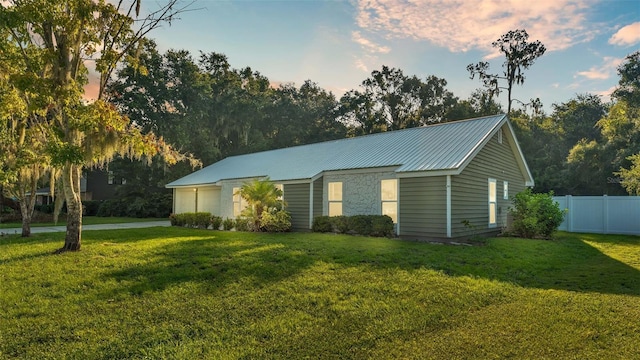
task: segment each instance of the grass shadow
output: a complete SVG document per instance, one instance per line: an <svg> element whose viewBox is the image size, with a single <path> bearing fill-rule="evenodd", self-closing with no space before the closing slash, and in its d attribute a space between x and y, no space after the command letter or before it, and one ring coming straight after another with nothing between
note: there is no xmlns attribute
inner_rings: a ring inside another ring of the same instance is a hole
<svg viewBox="0 0 640 360"><path fill-rule="evenodd" d="M106 277L115 279L122 284L128 285L120 288L132 294L141 294L145 292L162 290L173 285L188 282L194 282L207 287L212 291L233 283L244 283L257 287L284 279L297 273L314 263L317 259L280 242L270 242L256 241L260 234L236 233L236 238L231 240L223 240L216 237L215 233L208 231L200 231L204 234L210 234L209 238L173 242L157 248L148 256L152 259L144 263L109 272ZM193 235L193 229L188 232Z"/></svg>
<svg viewBox="0 0 640 360"><path fill-rule="evenodd" d="M318 262L332 263L343 267L366 266L376 269L396 269L411 270L428 268L453 276L470 276L511 283L524 287L615 294L640 295L640 270L613 258L586 243L577 235L563 235L560 239L551 241L504 238L491 240L487 246L477 247L442 245L350 236L293 233L285 234L222 233L206 231L198 231L204 237L189 241L186 234L194 235L194 230L185 230L185 240L170 242L154 249L145 262L112 271L104 275L125 285L120 289L136 294L164 289L175 284L194 281L213 290L235 283L243 283L258 287L294 276Z"/></svg>

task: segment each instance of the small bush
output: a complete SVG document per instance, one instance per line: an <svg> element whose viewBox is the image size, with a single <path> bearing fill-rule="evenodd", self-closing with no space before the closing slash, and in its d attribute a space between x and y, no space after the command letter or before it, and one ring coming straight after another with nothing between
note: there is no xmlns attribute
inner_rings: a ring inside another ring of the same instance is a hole
<svg viewBox="0 0 640 360"><path fill-rule="evenodd" d="M228 231L234 228L235 227L235 223L234 219L229 218L225 218L222 223L223 229L227 231Z"/></svg>
<svg viewBox="0 0 640 360"><path fill-rule="evenodd" d="M37 205L37 203L34 207L34 210L40 212L44 214L52 214L54 211L55 205L53 204L47 204Z"/></svg>
<svg viewBox="0 0 640 360"><path fill-rule="evenodd" d="M169 215L169 218L171 226L184 226L183 222L182 224L182 220L183 218L178 214L175 214L173 213Z"/></svg>
<svg viewBox="0 0 640 360"><path fill-rule="evenodd" d="M240 217L235 219L235 227L237 231L245 231L243 232L252 231L253 229L253 219Z"/></svg>
<svg viewBox="0 0 640 360"><path fill-rule="evenodd" d="M327 232L331 232L333 231L332 226L332 221L330 217L328 216L318 216L313 219L312 227L312 231L315 232L319 232L323 233Z"/></svg>
<svg viewBox="0 0 640 360"><path fill-rule="evenodd" d="M509 209L513 219L512 229L516 235L527 238L539 238L537 237L549 238L557 229L563 221L565 213L559 207L558 203L553 201L553 192L536 194L532 193L529 188L515 195L513 202L513 207Z"/></svg>
<svg viewBox="0 0 640 360"><path fill-rule="evenodd" d="M223 221L222 217L216 216L215 215L211 217L211 226L213 230L219 230L223 222Z"/></svg>
<svg viewBox="0 0 640 360"><path fill-rule="evenodd" d="M386 215L380 216L371 216L371 225L372 229L371 236L388 237L393 235L394 231L394 226L393 219Z"/></svg>
<svg viewBox="0 0 640 360"><path fill-rule="evenodd" d="M371 218L366 215L357 215L349 217L349 230L357 234L368 236L373 233L372 228Z"/></svg>
<svg viewBox="0 0 640 360"><path fill-rule="evenodd" d="M349 220L347 216L336 216L331 218L333 230L333 231L339 233L345 233L349 232Z"/></svg>
<svg viewBox="0 0 640 360"><path fill-rule="evenodd" d="M140 218L149 217L164 218L170 215L172 207L172 199L171 194L152 194L146 197L131 197L120 199L112 199L101 201L95 215L102 217L136 217Z"/></svg>
<svg viewBox="0 0 640 360"><path fill-rule="evenodd" d="M82 202L84 208L83 211L83 215L86 216L96 216L98 212L101 202L100 200L87 200Z"/></svg>
<svg viewBox="0 0 640 360"><path fill-rule="evenodd" d="M312 231L317 232L326 232L349 233L357 234L367 236L393 236L394 232L394 224L392 219L386 215L356 215L354 216L334 216L336 217L321 216L314 218L312 226Z"/></svg>
<svg viewBox="0 0 640 360"><path fill-rule="evenodd" d="M189 213L171 214L170 219L172 226L182 226L194 228L198 228L205 229L210 226L212 221L212 217L211 213L207 212L201 212L197 213Z"/></svg>
<svg viewBox="0 0 640 360"><path fill-rule="evenodd" d="M212 219L212 214L208 212L197 212L199 213L195 213L195 226L202 229L207 229L211 225Z"/></svg>
<svg viewBox="0 0 640 360"><path fill-rule="evenodd" d="M268 232L285 232L290 231L292 226L291 221L291 216L287 211L283 210L278 210L274 208L273 211L266 211L262 213L260 221L261 229Z"/></svg>

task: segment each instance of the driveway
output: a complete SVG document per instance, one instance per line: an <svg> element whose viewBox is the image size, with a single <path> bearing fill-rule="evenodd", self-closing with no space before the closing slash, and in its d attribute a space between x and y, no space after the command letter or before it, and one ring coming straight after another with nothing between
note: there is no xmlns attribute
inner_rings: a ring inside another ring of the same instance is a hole
<svg viewBox="0 0 640 360"><path fill-rule="evenodd" d="M105 224L83 225L82 230L103 230L126 229L156 227L160 226L165 227L171 226L169 220L162 220L160 221L139 222L127 223L109 224ZM41 233L62 232L66 232L66 226L31 227L31 233L34 234ZM22 230L21 228L9 228L5 229L0 229L0 234L20 234Z"/></svg>

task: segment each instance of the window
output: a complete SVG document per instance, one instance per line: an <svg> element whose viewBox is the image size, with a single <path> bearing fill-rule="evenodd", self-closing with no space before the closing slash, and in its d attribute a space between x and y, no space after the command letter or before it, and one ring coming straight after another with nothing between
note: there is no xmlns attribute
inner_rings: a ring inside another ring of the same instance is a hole
<svg viewBox="0 0 640 360"><path fill-rule="evenodd" d="M497 140L499 144L502 144L503 142L503 133L502 129L499 129L497 135Z"/></svg>
<svg viewBox="0 0 640 360"><path fill-rule="evenodd" d="M397 179L390 179L386 180L381 180L381 191L382 211L382 215L387 215L392 218L393 222L397 224Z"/></svg>
<svg viewBox="0 0 640 360"><path fill-rule="evenodd" d="M505 181L503 183L503 198L504 200L508 200L509 199L508 188L508 183L509 182Z"/></svg>
<svg viewBox="0 0 640 360"><path fill-rule="evenodd" d="M108 171L108 185L113 185L114 183L115 176L114 175L113 171Z"/></svg>
<svg viewBox="0 0 640 360"><path fill-rule="evenodd" d="M342 200L343 196L342 191L342 182L328 182L328 216L339 216L343 214L342 207Z"/></svg>
<svg viewBox="0 0 640 360"><path fill-rule="evenodd" d="M245 199L241 197L239 193L240 189L239 187L234 187L233 190L233 213L234 217L237 217L241 215L242 210L243 210L247 207L247 203Z"/></svg>
<svg viewBox="0 0 640 360"><path fill-rule="evenodd" d="M488 195L489 217L489 227L496 227L497 209L497 196L496 179L488 179L488 190L489 194Z"/></svg>

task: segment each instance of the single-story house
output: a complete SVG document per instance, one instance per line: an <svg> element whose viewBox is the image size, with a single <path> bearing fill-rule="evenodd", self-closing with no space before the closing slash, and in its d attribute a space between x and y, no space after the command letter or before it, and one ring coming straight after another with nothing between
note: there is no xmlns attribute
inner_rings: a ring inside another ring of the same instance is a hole
<svg viewBox="0 0 640 360"><path fill-rule="evenodd" d="M497 115L356 137L229 157L166 185L173 190L173 213L194 212L209 212L224 218L237 216L246 204L235 193L246 180L268 177L282 188L294 230L307 231L311 228L314 217L322 215L336 215L387 214L394 220L397 235L404 238L426 238L449 239L481 234L495 234L506 224L510 198L527 187L533 186L533 179L507 116Z"/></svg>

